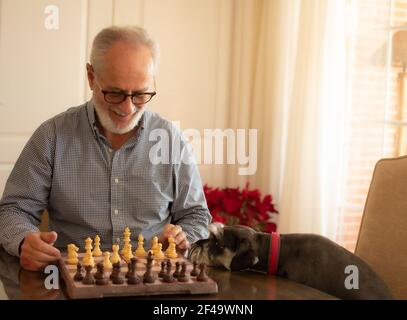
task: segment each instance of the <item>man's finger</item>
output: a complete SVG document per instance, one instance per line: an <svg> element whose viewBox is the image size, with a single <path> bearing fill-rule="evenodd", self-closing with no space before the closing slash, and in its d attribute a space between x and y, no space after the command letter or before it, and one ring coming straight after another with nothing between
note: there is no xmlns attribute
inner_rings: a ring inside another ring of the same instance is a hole
<svg viewBox="0 0 407 320"><path fill-rule="evenodd" d="M188 249L190 246L190 244L188 240L183 240L178 246L179 249Z"/></svg>
<svg viewBox="0 0 407 320"><path fill-rule="evenodd" d="M179 244L183 241L186 240L186 236L185 232L181 231L182 232L178 233L174 239L176 244L178 245Z"/></svg>
<svg viewBox="0 0 407 320"><path fill-rule="evenodd" d="M53 255L49 255L40 251L35 250L31 249L31 250L27 252L27 257L28 257L32 260L42 263L47 263L56 261L59 258Z"/></svg>
<svg viewBox="0 0 407 320"><path fill-rule="evenodd" d="M30 259L26 257L20 257L20 266L26 270L33 271L38 271L45 267L47 265Z"/></svg>
<svg viewBox="0 0 407 320"><path fill-rule="evenodd" d="M49 232L41 232L40 234L40 238L45 242L49 244L53 244L56 241L57 237L57 233L53 231Z"/></svg>
<svg viewBox="0 0 407 320"><path fill-rule="evenodd" d="M182 232L182 228L180 226L176 225L169 231L169 237L177 238L176 237L180 232Z"/></svg>
<svg viewBox="0 0 407 320"><path fill-rule="evenodd" d="M48 255L55 256L53 257L59 258L60 256L60 252L58 249L47 243L38 238L33 238L29 243L32 249L39 251Z"/></svg>

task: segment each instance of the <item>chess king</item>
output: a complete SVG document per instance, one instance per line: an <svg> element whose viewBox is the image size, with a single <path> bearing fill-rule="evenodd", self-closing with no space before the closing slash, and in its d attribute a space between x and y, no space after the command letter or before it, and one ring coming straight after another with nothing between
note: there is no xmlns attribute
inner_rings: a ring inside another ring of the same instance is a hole
<svg viewBox="0 0 407 320"><path fill-rule="evenodd" d="M190 159L193 155L186 140L181 139L182 133L174 124L148 109L148 103L156 94L155 83L159 52L158 46L143 28L135 27L125 27L111 26L100 31L93 40L89 61L86 65L87 78L92 95L90 100L44 121L29 139L8 179L0 204L0 243L8 253L20 257L20 264L25 269L39 271L48 264L61 258L61 251L70 243L82 243L84 234L91 236L98 233L105 249L114 244L119 236L116 232L126 222L133 232L142 232L148 243L153 235L159 234L159 241L164 244L169 237L175 237L177 250L187 250L192 242L208 237L207 227L212 218L207 207L198 167L194 161L177 162L175 171L173 165L156 166L151 160L150 153L171 151L166 148L153 150L157 144L148 139L157 130L164 130L168 137L169 146L176 144L183 158ZM53 231L41 233L36 226L46 208ZM127 201L126 192L118 192L119 197L113 199L114 190L131 191L133 201ZM114 159L108 164L101 155L101 150ZM148 202L141 191L148 191ZM113 207L114 220L110 215ZM39 188L31 188L34 183ZM177 221L175 226L171 221Z"/></svg>

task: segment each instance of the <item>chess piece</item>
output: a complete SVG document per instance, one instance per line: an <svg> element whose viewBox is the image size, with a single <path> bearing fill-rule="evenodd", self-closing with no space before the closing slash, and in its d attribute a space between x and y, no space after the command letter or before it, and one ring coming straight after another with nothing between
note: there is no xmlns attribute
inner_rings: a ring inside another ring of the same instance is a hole
<svg viewBox="0 0 407 320"><path fill-rule="evenodd" d="M181 271L177 279L178 279L179 282L188 282L190 279L189 275L186 272L186 263L184 262L183 261Z"/></svg>
<svg viewBox="0 0 407 320"><path fill-rule="evenodd" d="M128 262L127 264L128 270L126 274L125 273L125 278L127 278L127 280L130 276L131 275L133 266L131 262Z"/></svg>
<svg viewBox="0 0 407 320"><path fill-rule="evenodd" d="M163 281L167 283L171 283L175 282L176 279L172 276L171 271L171 263L168 263L169 261L168 259L167 263L167 268L166 272L163 277Z"/></svg>
<svg viewBox="0 0 407 320"><path fill-rule="evenodd" d="M67 263L73 265L77 264L78 262L78 256L77 251L80 249L74 244L68 244L67 249Z"/></svg>
<svg viewBox="0 0 407 320"><path fill-rule="evenodd" d="M193 262L193 269L190 274L192 276L197 276L198 274L197 266L197 262Z"/></svg>
<svg viewBox="0 0 407 320"><path fill-rule="evenodd" d="M163 278L166 272L165 270L166 264L166 262L162 261L161 264L161 269L158 275L159 278Z"/></svg>
<svg viewBox="0 0 407 320"><path fill-rule="evenodd" d="M208 280L208 276L206 274L206 265L203 263L202 262L199 266L200 270L200 272L196 279L198 280L196 281L207 282Z"/></svg>
<svg viewBox="0 0 407 320"><path fill-rule="evenodd" d="M104 268L103 263L99 262L97 265L97 272L94 276L96 280L96 285L107 285L109 281L108 280L105 276L104 272Z"/></svg>
<svg viewBox="0 0 407 320"><path fill-rule="evenodd" d="M147 254L144 248L144 238L141 233L140 235L139 233L138 240L138 246L135 252L136 257L145 257Z"/></svg>
<svg viewBox="0 0 407 320"><path fill-rule="evenodd" d="M103 263L104 269L110 269L112 268L112 264L110 260L110 252L107 251L103 253L104 257Z"/></svg>
<svg viewBox="0 0 407 320"><path fill-rule="evenodd" d="M82 281L83 279L82 271L82 267L81 263L78 262L77 265L77 270L74 276L74 281Z"/></svg>
<svg viewBox="0 0 407 320"><path fill-rule="evenodd" d="M130 240L131 233L129 228L127 227L126 227L123 234L123 239L124 243L123 248L121 252L121 254L124 258L125 257L129 254L129 249L131 254L131 248L129 248L129 245L131 245L131 238ZM129 259L130 260L131 256Z"/></svg>
<svg viewBox="0 0 407 320"><path fill-rule="evenodd" d="M85 268L86 273L84 278L83 279L82 283L86 285L94 285L95 283L95 279L91 271L93 269L91 265L86 265Z"/></svg>
<svg viewBox="0 0 407 320"><path fill-rule="evenodd" d="M162 250L162 244L160 243L158 243L157 249L154 254L154 257L157 259L161 259L165 257L165 256Z"/></svg>
<svg viewBox="0 0 407 320"><path fill-rule="evenodd" d="M85 254L82 260L82 264L86 267L87 266L91 266L93 268L95 264L93 256L91 251L91 247L87 246Z"/></svg>
<svg viewBox="0 0 407 320"><path fill-rule="evenodd" d="M114 284L122 284L124 283L124 279L122 275L120 273L121 265L120 267L120 262L113 264L113 271L111 277L113 285Z"/></svg>
<svg viewBox="0 0 407 320"><path fill-rule="evenodd" d="M102 256L102 252L100 248L100 238L97 234L94 241L94 246L93 255L94 257L98 257Z"/></svg>
<svg viewBox="0 0 407 320"><path fill-rule="evenodd" d="M156 279L156 277L154 276L152 271L153 267L153 261L152 252L150 251L147 258L146 271L144 275L143 276L143 283L154 283Z"/></svg>
<svg viewBox="0 0 407 320"><path fill-rule="evenodd" d="M103 264L100 262L96 264L97 271L94 275L95 279L99 279L103 278L104 275L104 271Z"/></svg>
<svg viewBox="0 0 407 320"><path fill-rule="evenodd" d="M170 258L177 258L178 256L176 250L176 244L174 238L170 237L169 239L168 237L169 245L166 251L166 256Z"/></svg>
<svg viewBox="0 0 407 320"><path fill-rule="evenodd" d="M132 252L132 247L131 243L126 244L127 248L125 251L125 255L124 253L123 258L124 258L126 262L130 262L131 258L135 257L134 256Z"/></svg>
<svg viewBox="0 0 407 320"><path fill-rule="evenodd" d="M151 250L152 250L154 255L155 255L155 254L158 249L158 237L156 236L155 235L152 239L152 243L150 251Z"/></svg>
<svg viewBox="0 0 407 320"><path fill-rule="evenodd" d="M128 284L130 284L132 285L141 283L141 279L136 273L136 268L137 260L136 258L132 258L130 263L131 267L131 271L128 277Z"/></svg>
<svg viewBox="0 0 407 320"><path fill-rule="evenodd" d="M120 260L119 250L119 246L118 244L114 244L113 246L112 244L112 249L113 253L111 259L110 259L112 264L114 265L115 264L119 262L120 263L121 258Z"/></svg>
<svg viewBox="0 0 407 320"><path fill-rule="evenodd" d="M93 240L89 237L85 239L85 251L88 250L92 251L92 247L93 249L92 244Z"/></svg>
<svg viewBox="0 0 407 320"><path fill-rule="evenodd" d="M178 277L180 273L180 266L181 268L180 262L177 261L175 265L175 270L173 274L174 279L175 278L179 278Z"/></svg>

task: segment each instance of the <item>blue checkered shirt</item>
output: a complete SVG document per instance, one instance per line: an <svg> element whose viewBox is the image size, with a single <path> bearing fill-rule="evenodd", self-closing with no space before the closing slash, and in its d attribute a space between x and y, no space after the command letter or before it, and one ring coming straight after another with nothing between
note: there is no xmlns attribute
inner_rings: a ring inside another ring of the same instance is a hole
<svg viewBox="0 0 407 320"><path fill-rule="evenodd" d="M152 237L161 233L166 224L173 223L181 226L191 243L208 236L207 227L211 220L203 191L200 175L187 144L176 127L153 112L145 111L137 129L137 133L119 149L115 151L96 126L93 103L91 101L83 105L71 108L43 123L35 132L25 146L8 179L0 205L0 243L11 254L18 255L19 245L27 233L37 231L42 212L47 209L50 220L50 229L59 233L55 246L62 248L71 242L83 249L86 237L100 236L102 249L110 249L113 243L122 242L124 229L127 225L132 233L133 249L137 244L137 236L141 233L145 239L146 249ZM165 158L165 148L160 149L160 142L169 142L169 156ZM157 164L160 159L167 160Z"/></svg>

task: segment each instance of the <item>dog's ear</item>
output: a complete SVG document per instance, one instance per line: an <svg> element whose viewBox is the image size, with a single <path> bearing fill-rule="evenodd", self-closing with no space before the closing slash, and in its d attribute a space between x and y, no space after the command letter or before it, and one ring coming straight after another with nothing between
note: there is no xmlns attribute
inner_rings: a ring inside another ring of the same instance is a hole
<svg viewBox="0 0 407 320"><path fill-rule="evenodd" d="M237 247L235 248L238 250L235 255L232 259L231 263L230 268L233 271L237 271L247 269L251 267L257 263L258 261L257 253L254 250L250 244L250 240L246 239L242 241L241 241Z"/></svg>
<svg viewBox="0 0 407 320"><path fill-rule="evenodd" d="M209 232L217 238L219 237L223 230L224 226L222 223L217 222L210 224L208 227Z"/></svg>

